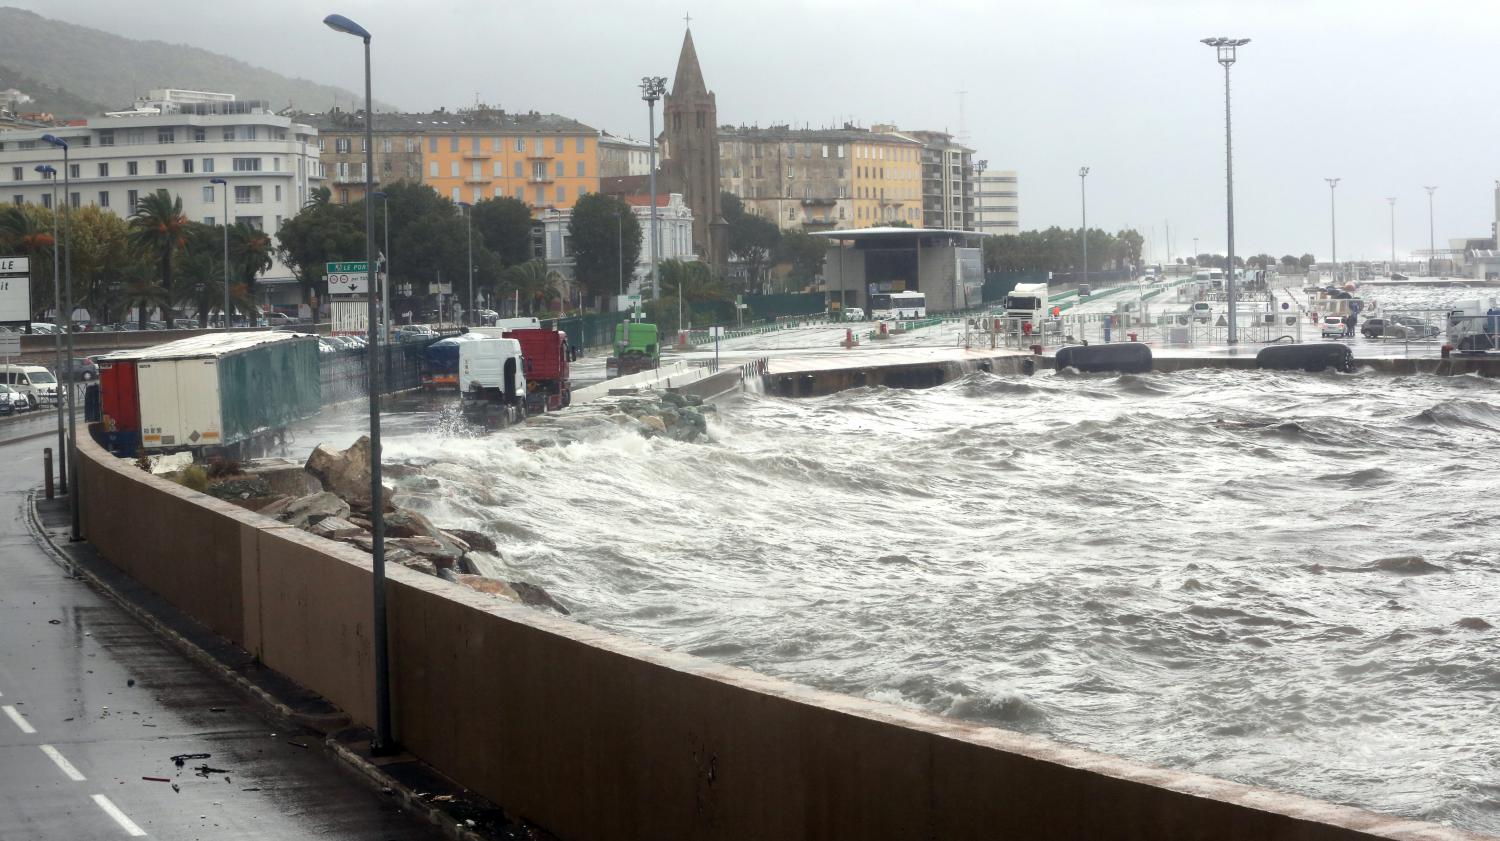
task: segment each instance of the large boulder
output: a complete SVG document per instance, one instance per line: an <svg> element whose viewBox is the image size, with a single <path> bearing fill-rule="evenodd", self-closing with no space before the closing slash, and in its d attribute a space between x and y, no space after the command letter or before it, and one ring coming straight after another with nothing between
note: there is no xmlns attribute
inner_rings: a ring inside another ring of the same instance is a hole
<svg viewBox="0 0 1500 841"><path fill-rule="evenodd" d="M371 506L370 442L367 436L361 436L355 443L341 452L323 444L318 445L310 455L304 467L305 471L320 482L325 490L334 493L348 502L354 509L369 510ZM391 492L389 488L383 488L383 502L388 505Z"/></svg>
<svg viewBox="0 0 1500 841"><path fill-rule="evenodd" d="M321 536L336 540L343 540L368 535L368 531L339 516L328 516L309 526L308 531Z"/></svg>
<svg viewBox="0 0 1500 841"><path fill-rule="evenodd" d="M464 556L464 549L453 541L437 537L417 536L419 537L394 538L384 541L387 547L405 550L430 561L439 568L451 568Z"/></svg>
<svg viewBox="0 0 1500 841"><path fill-rule="evenodd" d="M510 586L519 597L521 602L529 606L546 608L554 610L563 615L569 615L570 611L558 602L539 586L519 581L511 581Z"/></svg>
<svg viewBox="0 0 1500 841"><path fill-rule="evenodd" d="M385 536L394 538L417 537L435 537L439 530L421 513L410 509L400 508L384 517Z"/></svg>
<svg viewBox="0 0 1500 841"><path fill-rule="evenodd" d="M458 574L458 583L476 591L486 593L518 602L522 602L520 595L509 585L503 581L478 575Z"/></svg>
<svg viewBox="0 0 1500 841"><path fill-rule="evenodd" d="M449 535L458 538L468 545L471 550L493 553L498 553L498 548L494 540L487 535L480 532L466 529L448 528L442 530Z"/></svg>
<svg viewBox="0 0 1500 841"><path fill-rule="evenodd" d="M275 515L277 519L299 528L315 525L322 520L329 517L345 518L350 512L350 505L336 495L325 491L291 500L279 513Z"/></svg>

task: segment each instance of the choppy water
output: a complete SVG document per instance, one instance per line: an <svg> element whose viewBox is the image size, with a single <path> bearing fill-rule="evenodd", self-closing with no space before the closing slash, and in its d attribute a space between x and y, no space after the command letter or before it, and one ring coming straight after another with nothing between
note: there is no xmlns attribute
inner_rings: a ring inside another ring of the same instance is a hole
<svg viewBox="0 0 1500 841"><path fill-rule="evenodd" d="M1478 379L1198 371L1140 376L972 377L929 391L857 390L814 401L745 396L724 406L710 444L644 440L590 412L559 415L546 427L473 438L440 413L408 415L388 440L387 456L440 459L408 488L409 502L497 536L514 572L549 588L586 623L801 682L1054 738L1137 759L1480 830L1500 831L1500 503L1500 382Z"/></svg>

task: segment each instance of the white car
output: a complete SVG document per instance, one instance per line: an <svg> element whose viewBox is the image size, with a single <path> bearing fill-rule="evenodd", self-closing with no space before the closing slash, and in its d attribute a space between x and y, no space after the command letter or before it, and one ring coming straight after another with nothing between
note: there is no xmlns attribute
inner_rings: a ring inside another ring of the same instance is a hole
<svg viewBox="0 0 1500 841"><path fill-rule="evenodd" d="M1347 328L1341 316L1334 315L1324 316L1321 322L1321 336L1325 338L1330 337L1341 337L1345 336L1347 332Z"/></svg>
<svg viewBox="0 0 1500 841"><path fill-rule="evenodd" d="M1196 321L1202 323L1206 323L1210 321L1212 316L1212 306L1207 302L1201 301L1193 304L1191 311L1192 318Z"/></svg>
<svg viewBox="0 0 1500 841"><path fill-rule="evenodd" d="M28 411L32 408L30 402L25 395L7 385L0 384L0 414L8 415L19 412Z"/></svg>
<svg viewBox="0 0 1500 841"><path fill-rule="evenodd" d="M843 318L844 321L865 321L865 315L861 308L849 307L842 310Z"/></svg>

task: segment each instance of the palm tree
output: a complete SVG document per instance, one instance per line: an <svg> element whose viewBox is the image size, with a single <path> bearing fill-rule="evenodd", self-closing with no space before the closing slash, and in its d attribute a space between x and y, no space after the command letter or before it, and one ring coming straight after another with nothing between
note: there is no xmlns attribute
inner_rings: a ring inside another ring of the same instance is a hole
<svg viewBox="0 0 1500 841"><path fill-rule="evenodd" d="M51 254L55 240L50 227L37 213L29 212L26 206L11 206L0 210L0 251L18 252L33 258L43 254ZM53 297L51 279L51 273L33 269L31 288L31 312L39 318L50 308Z"/></svg>
<svg viewBox="0 0 1500 841"><path fill-rule="evenodd" d="M331 188L324 186L314 188L311 192L303 208L327 206L331 200Z"/></svg>
<svg viewBox="0 0 1500 841"><path fill-rule="evenodd" d="M249 294L254 297L257 278L259 274L270 269L273 264L273 243L270 235L243 222L231 228L229 238L229 255L231 276L237 276L246 287Z"/></svg>
<svg viewBox="0 0 1500 841"><path fill-rule="evenodd" d="M169 297L172 288L173 256L184 247L188 221L182 210L181 198L172 196L166 189L160 189L142 198L130 219L132 241L145 252L158 254L160 263L160 287L164 296ZM147 310L141 309L139 316L139 328L145 329L148 318Z"/></svg>
<svg viewBox="0 0 1500 841"><path fill-rule="evenodd" d="M561 279L559 273L547 269L544 260L532 260L525 263L509 267L503 274L502 279L505 285L519 291L519 297L527 302L528 314L533 313L536 304L560 297L558 286Z"/></svg>

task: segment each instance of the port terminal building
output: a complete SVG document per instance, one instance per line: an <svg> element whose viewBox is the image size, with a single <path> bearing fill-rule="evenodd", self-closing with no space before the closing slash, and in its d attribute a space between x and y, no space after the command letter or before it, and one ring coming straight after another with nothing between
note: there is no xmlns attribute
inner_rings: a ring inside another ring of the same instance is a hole
<svg viewBox="0 0 1500 841"><path fill-rule="evenodd" d="M988 234L969 230L891 227L872 227L856 229L823 231L811 234L830 241L823 273L830 301L840 301L844 307L856 307L869 311L870 296L879 293L916 291L925 294L928 313L956 312L981 303L984 278L981 243Z"/></svg>

